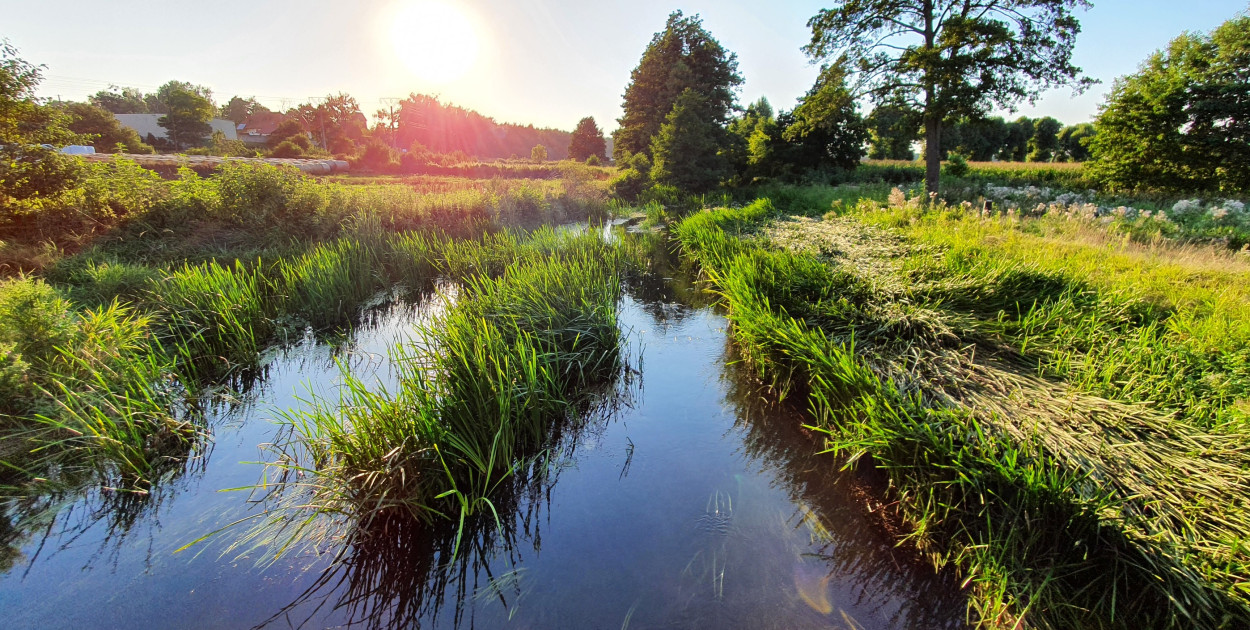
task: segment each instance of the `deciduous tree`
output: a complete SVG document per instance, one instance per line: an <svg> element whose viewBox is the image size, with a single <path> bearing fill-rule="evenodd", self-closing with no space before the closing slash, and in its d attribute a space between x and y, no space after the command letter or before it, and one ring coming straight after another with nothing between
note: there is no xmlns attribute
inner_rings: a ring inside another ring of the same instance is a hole
<svg viewBox="0 0 1250 630"><path fill-rule="evenodd" d="M1094 157L1088 168L1092 176L1115 188L1153 187L1178 191L1211 191L1242 192L1250 189L1250 15L1229 20L1209 34L1185 34L1173 40L1166 49L1151 56L1137 73L1117 80L1096 121L1097 135L1089 142Z"/></svg>
<svg viewBox="0 0 1250 630"><path fill-rule="evenodd" d="M77 175L77 162L41 145L61 145L77 142L81 139L67 128L68 115L39 101L33 94L41 79L42 66L31 64L18 56L18 51L6 40L0 40L0 210L10 198L20 200L55 194L71 184Z"/></svg>
<svg viewBox="0 0 1250 630"><path fill-rule="evenodd" d="M804 50L812 59L845 61L854 70L855 78L851 91L854 97L870 96L879 102L881 98L902 93L923 115L926 147L926 190L937 191L940 168L940 141L943 122L960 116L981 117L993 106L1011 108L1023 99L1033 99L1044 89L1068 84L1081 91L1091 83L1071 61L1072 50L1081 27L1072 10L1091 6L1083 0L841 0L832 8L822 10L808 22L813 38Z"/></svg>
<svg viewBox="0 0 1250 630"><path fill-rule="evenodd" d="M215 109L209 99L184 84L172 82L162 88L161 101L167 109L167 113L158 120L158 124L166 129L168 138L176 149L202 144L212 131L209 122L213 117Z"/></svg>

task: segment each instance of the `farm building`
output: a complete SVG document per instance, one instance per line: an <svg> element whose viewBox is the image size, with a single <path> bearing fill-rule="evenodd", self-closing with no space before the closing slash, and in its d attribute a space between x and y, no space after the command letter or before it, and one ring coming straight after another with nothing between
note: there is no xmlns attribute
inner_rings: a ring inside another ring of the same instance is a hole
<svg viewBox="0 0 1250 630"><path fill-rule="evenodd" d="M167 139L166 129L157 123L163 114L113 114L122 125L135 130L141 138L146 138L150 134L158 139ZM238 139L235 125L232 121L224 119L214 119L209 122L213 132L221 131L229 141Z"/></svg>

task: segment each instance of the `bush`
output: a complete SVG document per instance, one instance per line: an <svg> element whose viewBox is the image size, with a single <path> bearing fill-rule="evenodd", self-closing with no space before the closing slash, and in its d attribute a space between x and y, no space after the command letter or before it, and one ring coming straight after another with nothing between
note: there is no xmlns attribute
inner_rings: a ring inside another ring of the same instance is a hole
<svg viewBox="0 0 1250 630"><path fill-rule="evenodd" d="M290 140L285 140L274 148L271 153L271 157L278 158L300 158L304 157L305 151L297 142ZM307 138L303 139L307 142Z"/></svg>
<svg viewBox="0 0 1250 630"><path fill-rule="evenodd" d="M355 161L358 165L370 170L381 171L393 170L399 165L399 157L396 151L386 144L376 141L371 141Z"/></svg>
<svg viewBox="0 0 1250 630"><path fill-rule="evenodd" d="M590 166L598 166L602 163L597 155L592 155L587 158L585 163Z"/></svg>
<svg viewBox="0 0 1250 630"><path fill-rule="evenodd" d="M945 174L954 177L964 177L969 173L970 169L966 157L960 153L952 152L949 155L948 162L945 166Z"/></svg>

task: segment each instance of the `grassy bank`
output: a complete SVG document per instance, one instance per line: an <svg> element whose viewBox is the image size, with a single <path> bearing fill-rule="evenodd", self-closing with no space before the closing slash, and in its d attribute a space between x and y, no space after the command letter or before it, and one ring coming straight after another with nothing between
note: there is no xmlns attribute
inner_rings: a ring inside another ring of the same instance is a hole
<svg viewBox="0 0 1250 630"><path fill-rule="evenodd" d="M1243 264L1232 252L1159 242L1152 246L1136 244L1097 220L1072 217L982 216L964 209L909 202L838 204L840 211L816 220L789 220L768 201L691 216L674 229L686 252L701 263L728 306L736 340L762 380L784 395L805 397L831 448L855 461L867 458L889 474L909 536L938 563L959 566L973 591L976 617L990 627L1235 627L1250 621L1245 540L1249 533L1245 358ZM804 214L825 212L813 205Z"/></svg>

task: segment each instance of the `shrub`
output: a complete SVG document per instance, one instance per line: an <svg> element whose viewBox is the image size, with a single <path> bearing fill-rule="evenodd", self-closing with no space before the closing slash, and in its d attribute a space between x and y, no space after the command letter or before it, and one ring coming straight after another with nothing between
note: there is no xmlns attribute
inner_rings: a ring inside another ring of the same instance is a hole
<svg viewBox="0 0 1250 630"><path fill-rule="evenodd" d="M966 157L958 152L950 152L948 160L945 169L945 174L954 177L964 177L969 173L970 169Z"/></svg>
<svg viewBox="0 0 1250 630"><path fill-rule="evenodd" d="M592 155L587 158L585 163L590 166L600 166L601 162L598 155Z"/></svg>
<svg viewBox="0 0 1250 630"><path fill-rule="evenodd" d="M275 158L299 158L304 157L305 151L298 143L291 140L285 140L276 146L271 153L271 156Z"/></svg>

